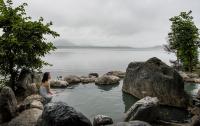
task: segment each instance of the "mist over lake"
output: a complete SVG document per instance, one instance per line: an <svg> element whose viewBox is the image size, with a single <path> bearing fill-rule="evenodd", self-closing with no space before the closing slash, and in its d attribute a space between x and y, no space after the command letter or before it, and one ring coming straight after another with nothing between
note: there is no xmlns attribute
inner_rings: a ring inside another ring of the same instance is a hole
<svg viewBox="0 0 200 126"><path fill-rule="evenodd" d="M174 60L175 58L174 54L169 54L163 50L164 49L160 47L158 48L122 48L118 47L114 48L110 47L104 48L103 47L99 48L95 47L96 48L84 47L86 48L80 47L69 47L67 48L59 48L55 51L45 57L44 60L53 65L54 66L48 66L44 67L43 71L47 71L51 72L51 73L54 78L61 75L62 76L69 75L88 75L88 73L92 72L96 72L100 74L100 75L112 70L118 70L125 71L127 67L130 62L141 61L145 61L150 58L153 57L157 57L159 58L167 64L170 65L169 60Z"/></svg>

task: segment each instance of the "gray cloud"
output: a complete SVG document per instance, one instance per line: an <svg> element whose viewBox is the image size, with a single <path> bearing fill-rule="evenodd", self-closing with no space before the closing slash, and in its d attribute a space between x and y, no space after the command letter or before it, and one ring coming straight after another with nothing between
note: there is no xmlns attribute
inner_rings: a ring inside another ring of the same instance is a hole
<svg viewBox="0 0 200 126"><path fill-rule="evenodd" d="M66 40L79 45L106 45L110 46L115 45L127 46L127 45L139 47L145 46L160 45L166 43L167 32L168 33L170 29L170 25L169 18L179 14L179 12L192 10L195 22L199 28L200 24L200 9L198 5L200 5L200 0L134 0L55 0L18 0L14 2L16 5L23 2L27 2L29 5L27 9L28 11L28 15L32 16L34 20L35 19L41 16L48 21L54 21L53 29L60 33L61 37L56 40Z"/></svg>

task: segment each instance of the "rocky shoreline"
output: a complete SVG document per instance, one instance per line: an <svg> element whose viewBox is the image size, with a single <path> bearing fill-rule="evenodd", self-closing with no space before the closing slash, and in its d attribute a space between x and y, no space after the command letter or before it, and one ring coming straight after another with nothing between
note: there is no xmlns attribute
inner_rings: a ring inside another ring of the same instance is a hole
<svg viewBox="0 0 200 126"><path fill-rule="evenodd" d="M85 84L94 83L98 85L103 85L118 84L120 81L121 80L125 77L125 72L119 71L112 71L105 73L105 74L101 76L100 77L98 73L89 73L88 76L81 76L81 77L74 75L69 75L64 77L63 79L61 76L59 80L51 80L50 83L51 87L54 88L63 88L68 86L72 84L78 84L80 83Z"/></svg>
<svg viewBox="0 0 200 126"><path fill-rule="evenodd" d="M0 125L3 126L28 126L43 125L37 122L41 119L41 116L44 112L45 108L50 104L45 104L44 100L38 93L39 84L41 81L41 73L31 73L28 71L22 71L19 81L18 80L17 85L19 88L18 92L18 96L15 96L15 95L11 88L7 87L3 87L0 91L0 109ZM91 73L87 75L89 76L83 76L79 77L74 75L69 75L65 77L64 78L64 79L55 80L51 80L49 85L53 88L65 88L70 85L72 84L76 84L80 83L84 84L93 83L101 85L116 84L118 84L121 79L125 76L125 72L117 71L111 71L101 76L98 75L98 73ZM112 119L109 117L111 120L110 122L107 121L108 117L103 115L97 115L96 119L94 120L94 124L97 126L100 124L103 124L113 122ZM68 106L63 103L59 102L61 103L57 103L53 104L56 106L59 105ZM73 117L75 118L79 118L80 114L78 112L77 117ZM69 111L74 108L72 106ZM68 109L67 111L63 111L68 113ZM83 118L87 119L87 116ZM74 112L76 112L75 109ZM61 126L60 123L59 126ZM19 100L16 99L21 99ZM43 124L46 125L48 124Z"/></svg>
<svg viewBox="0 0 200 126"><path fill-rule="evenodd" d="M89 73L88 76L79 76L81 77L74 75L69 75L64 77L64 79L62 79L62 77L58 80L51 80L50 83L51 87L54 88L64 88L72 84L77 84L81 83L84 84L88 84L93 83L101 85L118 84L120 80L123 80L125 76L126 72L118 71L111 71L101 76L100 77L98 73ZM199 75L192 73L187 73L180 71L178 72L183 79L184 82L191 83L195 83L200 84L200 79Z"/></svg>
<svg viewBox="0 0 200 126"><path fill-rule="evenodd" d="M182 77L185 82L194 83L199 83L200 85L200 76L199 75L195 73L191 73L187 72L179 71L179 73Z"/></svg>
<svg viewBox="0 0 200 126"><path fill-rule="evenodd" d="M89 73L88 76L83 76L79 77L75 75L69 75L59 79L60 80L51 80L50 84L52 88L65 88L73 84L79 84L77 83L88 84L107 85L118 84L120 80L124 79L123 87L122 90L139 98L140 100L135 103L126 113L125 122L120 122L113 124L112 118L105 115L98 115L94 117L93 123L85 116L80 112L76 111L73 107L61 102L51 102L47 104L45 103L43 98L38 94L38 89L41 78L38 74L25 71L21 73L21 77L18 82L19 90L19 96L15 96L15 95L11 88L7 87L0 88L0 126L62 126L66 125L79 126L99 126L103 125L124 126L155 126L159 125L188 126L198 126L200 123L200 91L196 98L195 96L195 100L188 96L184 91L184 82L200 83L198 74L178 72L165 64L160 60L156 58L152 58L145 62L138 62L130 63L126 72L118 71L111 71L101 76L97 73ZM166 113L159 113L163 110L164 104L175 111L177 106L180 113L183 110L188 112L188 116L187 120L177 121L176 120L171 121L165 120ZM20 98L21 100L16 100Z"/></svg>

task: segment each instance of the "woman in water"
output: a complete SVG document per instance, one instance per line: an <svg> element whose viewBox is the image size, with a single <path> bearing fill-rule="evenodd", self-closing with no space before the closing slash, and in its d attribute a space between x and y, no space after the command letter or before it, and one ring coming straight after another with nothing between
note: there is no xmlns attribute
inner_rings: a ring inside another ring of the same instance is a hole
<svg viewBox="0 0 200 126"><path fill-rule="evenodd" d="M40 88L40 90L39 91L41 96L45 99L45 103L47 103L51 101L52 97L52 95L53 95L51 91L50 86L49 80L51 79L50 73L49 72L45 72L43 76L42 82Z"/></svg>

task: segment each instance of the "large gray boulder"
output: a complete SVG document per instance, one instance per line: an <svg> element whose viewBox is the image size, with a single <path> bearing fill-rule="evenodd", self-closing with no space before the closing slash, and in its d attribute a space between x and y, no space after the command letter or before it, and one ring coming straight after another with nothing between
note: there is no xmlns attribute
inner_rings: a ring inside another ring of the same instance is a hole
<svg viewBox="0 0 200 126"><path fill-rule="evenodd" d="M126 75L124 79L123 86L122 88L124 92L131 94L140 99L146 96L157 97L158 97L159 100L161 104L180 107L186 107L189 103L189 96L185 93L184 88L184 83L182 78L176 70L170 67L164 63L159 59L155 57L154 57L145 62L131 62L128 66L127 70L126 71Z"/></svg>
<svg viewBox="0 0 200 126"><path fill-rule="evenodd" d="M159 115L158 110L159 110L158 106L159 104L159 100L155 97L146 97L138 101L134 104L132 106L126 113L125 121L140 120L140 121L151 122L156 121L156 119L157 119Z"/></svg>
<svg viewBox="0 0 200 126"><path fill-rule="evenodd" d="M49 104L45 105L44 110L42 114L41 118L39 118L37 125L40 126L92 126L92 125L89 119L81 113L77 111L72 107L68 106L66 103L60 102L53 102L51 103L47 103Z"/></svg>
<svg viewBox="0 0 200 126"><path fill-rule="evenodd" d="M116 126L152 126L148 123L143 121L131 121L129 122L120 122L115 125Z"/></svg>
<svg viewBox="0 0 200 126"><path fill-rule="evenodd" d="M42 113L42 110L35 108L30 109L26 110L19 114L20 115L10 121L8 124L8 126L36 126L38 118L39 118Z"/></svg>
<svg viewBox="0 0 200 126"><path fill-rule="evenodd" d="M120 78L116 76L110 75L106 75L106 74L98 78L97 79L95 82L95 84L105 85L114 84L118 84L120 80Z"/></svg>
<svg viewBox="0 0 200 126"><path fill-rule="evenodd" d="M17 113L16 114L17 108L17 99L16 101L15 95L13 91L10 87L3 87L0 92L0 124L4 122L6 122L10 120L11 120L11 118L15 117Z"/></svg>

